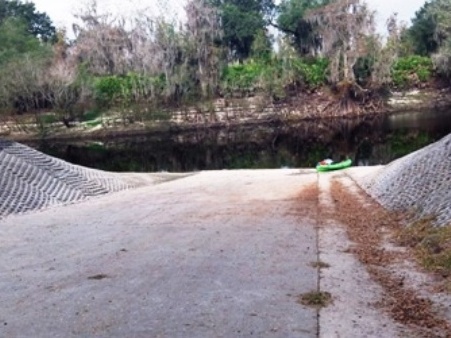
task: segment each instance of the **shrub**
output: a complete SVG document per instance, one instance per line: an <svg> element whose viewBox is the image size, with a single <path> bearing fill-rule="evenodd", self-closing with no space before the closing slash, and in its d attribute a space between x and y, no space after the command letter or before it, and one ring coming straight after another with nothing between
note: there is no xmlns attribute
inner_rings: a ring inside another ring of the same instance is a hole
<svg viewBox="0 0 451 338"><path fill-rule="evenodd" d="M230 92L237 91L244 92L251 91L256 88L258 79L262 74L264 70L264 66L262 63L253 61L252 60L243 64L233 64L226 67L225 68L222 75L222 80L223 88L226 92Z"/></svg>
<svg viewBox="0 0 451 338"><path fill-rule="evenodd" d="M323 58L311 59L304 59L296 57L290 57L288 58L274 58L270 60L251 60L243 64L235 64L227 66L224 70L222 76L222 89L227 93L238 92L245 94L259 90L267 92L271 94L275 92L279 93L292 84L301 84L309 88L316 88L326 83L327 77L328 60Z"/></svg>
<svg viewBox="0 0 451 338"><path fill-rule="evenodd" d="M103 77L95 79L94 83L95 95L96 101L103 107L110 107L114 99L121 93L121 89L123 84L121 78L117 76L106 76L108 77Z"/></svg>
<svg viewBox="0 0 451 338"><path fill-rule="evenodd" d="M325 84L327 80L327 69L330 62L325 58L317 58L315 59L304 60L302 59L295 59L295 64L299 71L299 73L303 80L306 85L311 88L315 88L321 86Z"/></svg>
<svg viewBox="0 0 451 338"><path fill-rule="evenodd" d="M152 77L134 73L130 73L124 76L111 76L99 77L94 80L94 88L95 98L98 104L102 107L109 107L123 104L127 105L144 100L157 99L161 96L165 88L166 84L164 76L158 76Z"/></svg>
<svg viewBox="0 0 451 338"><path fill-rule="evenodd" d="M413 56L402 57L397 60L394 65L392 69L392 78L393 84L397 87L403 87L410 86L418 84L418 82L423 83L429 81L432 75L433 71L433 64L431 58L415 55L411 55Z"/></svg>

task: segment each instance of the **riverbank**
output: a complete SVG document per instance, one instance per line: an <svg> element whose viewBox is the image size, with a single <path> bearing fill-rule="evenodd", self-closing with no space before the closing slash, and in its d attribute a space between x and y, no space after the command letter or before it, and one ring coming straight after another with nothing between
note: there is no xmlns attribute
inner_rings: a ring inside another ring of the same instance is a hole
<svg viewBox="0 0 451 338"><path fill-rule="evenodd" d="M277 103L262 96L256 96L251 98L231 99L220 99L181 110L164 111L154 112L149 111L131 112L109 112L102 114L97 114L89 120L81 122L77 121L71 122L69 129L64 123L54 121L59 118L52 112L41 114L40 124L36 124L36 116L20 116L13 119L6 119L0 125L0 137L18 141L62 139L97 139L149 134L153 133L176 132L194 130L201 128L232 128L240 126L247 126L282 123L298 123L304 121L326 121L336 119L347 119L378 116L410 111L443 109L451 106L451 93L449 89L433 89L429 88L392 93L384 105L375 106L370 103L363 105L358 112L341 115L326 108L332 103L330 93L323 91L319 91L308 94L302 93Z"/></svg>

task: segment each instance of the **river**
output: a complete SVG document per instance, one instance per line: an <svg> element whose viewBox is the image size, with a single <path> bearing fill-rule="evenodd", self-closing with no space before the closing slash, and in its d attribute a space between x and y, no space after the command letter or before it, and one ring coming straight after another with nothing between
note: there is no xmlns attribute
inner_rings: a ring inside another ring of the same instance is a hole
<svg viewBox="0 0 451 338"><path fill-rule="evenodd" d="M379 116L369 116L352 119L336 119L254 125L216 129L198 128L194 130L179 132L175 131L141 136L75 141L52 141L28 144L39 150L72 163L99 169L121 172L183 172L203 170L283 168L314 167L319 160L330 157L336 160L347 156L354 160L354 165L371 165L386 164L440 139L451 132L451 109L431 112L410 112Z"/></svg>

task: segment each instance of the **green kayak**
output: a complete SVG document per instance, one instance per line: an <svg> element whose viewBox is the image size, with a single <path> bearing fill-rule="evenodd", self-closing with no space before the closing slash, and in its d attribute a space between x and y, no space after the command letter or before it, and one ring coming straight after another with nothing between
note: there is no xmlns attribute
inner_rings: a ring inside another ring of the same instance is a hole
<svg viewBox="0 0 451 338"><path fill-rule="evenodd" d="M322 172L329 171L343 169L350 167L352 163L352 161L351 159L347 159L347 160L341 162L329 164L330 165L323 165L319 164L315 167L318 172Z"/></svg>

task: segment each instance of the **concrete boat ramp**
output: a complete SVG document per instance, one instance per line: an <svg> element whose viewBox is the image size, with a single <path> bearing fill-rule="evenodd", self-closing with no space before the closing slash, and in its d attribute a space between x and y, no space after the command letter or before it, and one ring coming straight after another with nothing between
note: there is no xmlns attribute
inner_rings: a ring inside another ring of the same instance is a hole
<svg viewBox="0 0 451 338"><path fill-rule="evenodd" d="M312 263L317 262L321 253L317 215L321 197L313 192L315 188L327 189L327 183L320 183L315 172L307 170L260 170L203 172L182 177L169 176L147 186L114 193L63 206L55 206L39 211L9 216L0 220L0 337L311 337L380 336L381 332L396 336L396 326L381 313L370 313L365 317L366 300L354 302L352 312L345 304L350 300L337 298L328 310L330 314L322 317L318 309L301 304L299 295L322 288L319 271ZM333 251L336 233L323 235L322 240L332 265L348 264L354 276L339 271L329 281L329 291L338 295L333 289L338 277L356 298L359 292L369 298L369 281L361 281L366 272L349 255ZM334 308L347 316L343 322Z"/></svg>
<svg viewBox="0 0 451 338"><path fill-rule="evenodd" d="M113 174L72 165L13 142L0 141L0 337L325 337L423 337L394 321L388 312L375 305L384 297L384 291L350 250L353 245L348 239L345 226L332 217L336 202L331 196L332 183L339 179L349 191L362 191L355 182L379 173L381 168L359 168L336 173L319 175L313 170L300 169L216 171L187 174ZM314 297L328 293L333 301L322 308L306 304L304 296L311 293Z"/></svg>

